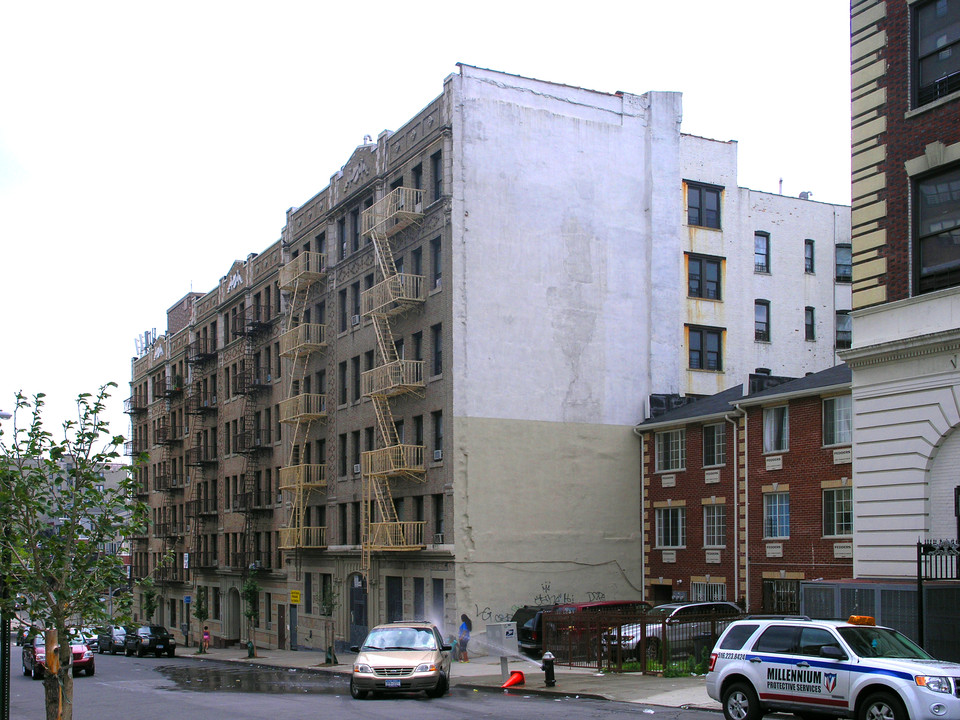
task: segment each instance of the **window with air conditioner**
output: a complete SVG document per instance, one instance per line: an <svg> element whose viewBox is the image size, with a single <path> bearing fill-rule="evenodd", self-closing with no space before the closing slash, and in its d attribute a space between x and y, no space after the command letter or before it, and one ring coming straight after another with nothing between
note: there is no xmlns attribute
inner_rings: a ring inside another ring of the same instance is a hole
<svg viewBox="0 0 960 720"><path fill-rule="evenodd" d="M359 474L361 470L361 465L359 464L354 464L353 467L353 473L355 474Z"/></svg>
<svg viewBox="0 0 960 720"><path fill-rule="evenodd" d="M434 461L441 461L443 456L443 451L441 450L435 450L433 454L433 457Z"/></svg>

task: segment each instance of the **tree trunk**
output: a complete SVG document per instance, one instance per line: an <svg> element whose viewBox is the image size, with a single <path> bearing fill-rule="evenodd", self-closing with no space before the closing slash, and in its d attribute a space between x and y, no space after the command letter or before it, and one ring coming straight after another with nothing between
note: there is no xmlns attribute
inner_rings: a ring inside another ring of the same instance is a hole
<svg viewBox="0 0 960 720"><path fill-rule="evenodd" d="M72 650L68 641L63 647L59 647L57 641L57 631L46 631L46 666L43 679L45 700L46 720L72 720L73 680L71 669L71 660Z"/></svg>

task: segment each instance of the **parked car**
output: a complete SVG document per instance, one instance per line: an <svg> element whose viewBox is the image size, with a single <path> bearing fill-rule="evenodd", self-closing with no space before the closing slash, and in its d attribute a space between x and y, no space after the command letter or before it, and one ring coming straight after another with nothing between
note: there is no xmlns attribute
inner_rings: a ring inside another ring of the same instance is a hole
<svg viewBox="0 0 960 720"><path fill-rule="evenodd" d="M644 622L627 624L611 631L604 639L605 645L614 646L619 642L624 656L640 658L641 649L645 649L647 659L657 659L661 657L661 648L664 641L669 644L671 654L692 653L699 646L712 647L715 638L735 619L743 615L742 609L733 602L681 602L658 605L647 612Z"/></svg>
<svg viewBox="0 0 960 720"><path fill-rule="evenodd" d="M46 648L44 635L40 634L35 636L23 646L21 657L23 674L32 676L35 680L42 678L46 667ZM95 675L95 663L94 654L80 638L75 638L70 643L72 652L71 659L71 667L72 673L75 677L83 672L90 676Z"/></svg>
<svg viewBox="0 0 960 720"><path fill-rule="evenodd" d="M98 636L95 630L89 627L82 627L74 631L76 637L79 637L84 642L91 651L96 652L98 651L99 643Z"/></svg>
<svg viewBox="0 0 960 720"><path fill-rule="evenodd" d="M516 623L519 647L521 651L540 657L543 651L543 613L555 611L556 605L548 605L546 606L522 606L515 611L510 621Z"/></svg>
<svg viewBox="0 0 960 720"><path fill-rule="evenodd" d="M165 652L168 657L175 656L176 640L165 627L156 625L145 625L135 628L127 628L124 639L124 649L126 657L136 654L139 658L151 652L158 657Z"/></svg>
<svg viewBox="0 0 960 720"><path fill-rule="evenodd" d="M377 626L370 630L362 645L351 647L352 651L357 653L350 681L351 696L355 699L364 699L370 692L381 693L425 691L428 697L435 698L443 696L448 690L451 664L451 646L444 643L440 631L430 622L397 622Z"/></svg>
<svg viewBox="0 0 960 720"><path fill-rule="evenodd" d="M16 635L16 645L21 646L25 645L31 633L31 627L27 625L23 625L19 630Z"/></svg>
<svg viewBox="0 0 960 720"><path fill-rule="evenodd" d="M97 635L99 653L108 652L115 655L117 651L124 651L124 641L128 628L117 625L103 627L99 629Z"/></svg>
<svg viewBox="0 0 960 720"><path fill-rule="evenodd" d="M907 720L911 718L960 717L960 697L957 690L960 664L937 660L895 629L877 626L871 616L852 616L847 620L774 619L754 618L732 622L713 649L706 679L707 695L721 703L726 720L758 720L769 712L795 713L801 718L854 717L864 719Z"/></svg>

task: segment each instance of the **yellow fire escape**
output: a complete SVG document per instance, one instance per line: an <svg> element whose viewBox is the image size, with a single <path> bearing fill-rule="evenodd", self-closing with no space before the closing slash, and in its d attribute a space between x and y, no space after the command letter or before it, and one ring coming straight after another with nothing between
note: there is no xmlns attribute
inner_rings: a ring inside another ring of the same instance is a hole
<svg viewBox="0 0 960 720"><path fill-rule="evenodd" d="M293 435L286 464L280 471L279 489L292 495L291 508L287 526L280 529L280 549L321 549L326 547L325 526L306 526L306 512L312 493L326 491L326 479L324 458L317 458L318 462L306 461L306 448L313 425L327 419L326 394L306 392L309 361L312 356L326 349L325 324L303 322L313 288L319 287L326 277L325 255L317 252L303 252L280 270L280 289L290 293L287 329L280 339L280 355L292 360L287 398L279 406L280 422L293 426Z"/></svg>
<svg viewBox="0 0 960 720"><path fill-rule="evenodd" d="M424 522L400 522L389 485L392 479L407 479L419 482L425 481L424 446L401 443L391 409L391 399L410 393L420 393L423 388L423 361L401 359L398 354L391 326L392 318L424 303L423 276L398 273L390 243L391 237L422 218L422 190L401 187L393 190L362 214L362 233L371 237L383 280L362 294L362 313L372 319L382 364L362 374L362 393L371 399L376 415L383 447L362 453L362 486L361 523L362 565L365 574L370 568L371 552L419 550L423 547Z"/></svg>

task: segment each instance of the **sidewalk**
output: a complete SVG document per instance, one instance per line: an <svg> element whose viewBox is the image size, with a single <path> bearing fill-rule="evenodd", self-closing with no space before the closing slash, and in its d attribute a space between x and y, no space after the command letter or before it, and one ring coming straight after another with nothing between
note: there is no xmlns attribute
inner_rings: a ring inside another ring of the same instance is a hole
<svg viewBox="0 0 960 720"><path fill-rule="evenodd" d="M526 684L512 688L513 692L587 697L670 707L687 707L720 711L721 705L707 696L704 678L695 676L671 678L634 674L598 673L595 669L556 667L556 686L547 688L539 662L529 659L510 659L509 671L519 670L524 673ZM177 656L198 660L213 660L301 670L309 672L327 672L347 674L351 672L354 655L350 653L338 654L339 665L326 665L324 653L306 650L296 651L268 649L257 649L257 658L248 658L244 647L212 648L207 654L198 655L195 647L179 647ZM467 663L452 663L451 685L482 690L500 691L502 683L500 658L491 656L474 657Z"/></svg>

